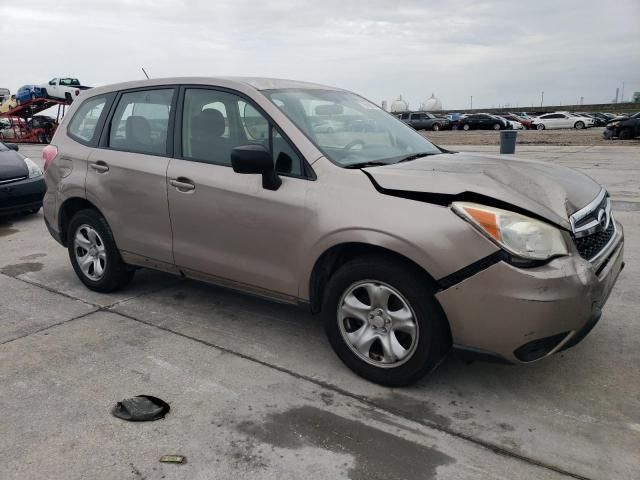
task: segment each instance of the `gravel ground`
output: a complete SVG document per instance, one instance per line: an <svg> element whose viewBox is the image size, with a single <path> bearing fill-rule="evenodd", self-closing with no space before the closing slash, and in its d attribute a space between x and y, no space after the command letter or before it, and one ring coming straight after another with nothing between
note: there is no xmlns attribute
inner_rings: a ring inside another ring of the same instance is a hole
<svg viewBox="0 0 640 480"><path fill-rule="evenodd" d="M555 145L570 146L574 145L587 146L597 145L636 146L640 145L640 139L623 141L619 140L607 140L602 137L603 127L580 130L564 129L539 131L535 130L518 130L518 144L525 145ZM484 130L464 131L458 130L436 132L430 131L419 132L436 144L475 145L499 145L499 132Z"/></svg>

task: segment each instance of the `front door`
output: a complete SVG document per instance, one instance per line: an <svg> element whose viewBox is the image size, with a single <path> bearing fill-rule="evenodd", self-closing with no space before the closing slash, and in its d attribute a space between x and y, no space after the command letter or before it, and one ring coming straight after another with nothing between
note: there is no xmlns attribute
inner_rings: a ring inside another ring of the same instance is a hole
<svg viewBox="0 0 640 480"><path fill-rule="evenodd" d="M181 157L171 160L167 173L169 206L173 230L173 245L176 265L190 276L210 278L216 281L254 290L258 293L286 297L289 301L298 295L298 284L296 275L299 241L305 220L305 198L308 182L304 177L301 159L282 135L247 99L225 91L196 87L184 89L181 140ZM230 155L233 147L247 144L261 144L270 149L282 180L281 188L274 191L263 189L260 175L244 175L235 173L231 167Z"/></svg>
<svg viewBox="0 0 640 480"><path fill-rule="evenodd" d="M174 107L175 88L158 88L124 92L119 97L111 120L107 122L99 148L93 149L89 155L86 182L87 198L100 209L112 230L119 249L126 254L130 253L167 264L173 264L171 227L169 218L166 179L166 171L169 164L170 146L169 137L171 112Z"/></svg>

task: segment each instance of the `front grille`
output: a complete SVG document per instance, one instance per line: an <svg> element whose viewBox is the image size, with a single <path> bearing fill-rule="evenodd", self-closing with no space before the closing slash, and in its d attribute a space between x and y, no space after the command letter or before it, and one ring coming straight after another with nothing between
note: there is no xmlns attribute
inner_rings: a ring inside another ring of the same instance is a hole
<svg viewBox="0 0 640 480"><path fill-rule="evenodd" d="M607 210L609 203L609 197L605 196L602 200L591 212L575 222L573 227L577 230L592 222L598 222L598 214L599 210Z"/></svg>
<svg viewBox="0 0 640 480"><path fill-rule="evenodd" d="M579 238L574 238L574 241L579 252L582 257L588 260L592 259L600 253L607 245L615 233L615 222L613 218L611 218L607 230L597 232L587 236Z"/></svg>

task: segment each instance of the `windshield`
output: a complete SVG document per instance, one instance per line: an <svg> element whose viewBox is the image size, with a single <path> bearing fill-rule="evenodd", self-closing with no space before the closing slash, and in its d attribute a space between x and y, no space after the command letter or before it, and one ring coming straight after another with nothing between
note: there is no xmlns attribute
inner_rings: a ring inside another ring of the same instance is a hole
<svg viewBox="0 0 640 480"><path fill-rule="evenodd" d="M285 89L283 90L269 90L263 92L318 148L331 161L345 167L371 163L396 163L409 157L441 153L439 149L411 128L407 126L395 117L359 96L348 92L329 90Z"/></svg>

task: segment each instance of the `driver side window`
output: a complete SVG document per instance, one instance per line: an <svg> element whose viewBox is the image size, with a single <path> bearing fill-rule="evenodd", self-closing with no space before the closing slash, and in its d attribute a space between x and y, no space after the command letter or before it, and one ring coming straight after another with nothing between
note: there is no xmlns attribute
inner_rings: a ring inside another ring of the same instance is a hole
<svg viewBox="0 0 640 480"><path fill-rule="evenodd" d="M191 88L185 90L182 121L182 155L184 159L227 166L231 166L231 151L234 147L249 144L261 144L272 153L274 164L278 173L294 175L302 175L302 163L300 158L286 140L256 108L239 96L226 92L201 88Z"/></svg>

